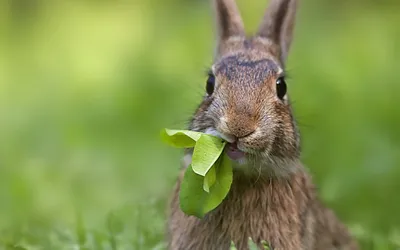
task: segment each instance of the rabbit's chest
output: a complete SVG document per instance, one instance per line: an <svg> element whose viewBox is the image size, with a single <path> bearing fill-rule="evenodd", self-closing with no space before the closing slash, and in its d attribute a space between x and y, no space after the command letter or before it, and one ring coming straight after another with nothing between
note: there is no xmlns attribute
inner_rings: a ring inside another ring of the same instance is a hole
<svg viewBox="0 0 400 250"><path fill-rule="evenodd" d="M239 249L247 249L248 240L250 236L254 242L258 242L265 241L269 243L272 249L299 249L301 245L301 215L299 211L297 203L287 194L280 194L276 196L269 196L268 199L260 194L255 195L253 191L254 197L248 197L243 193L238 197L231 193L222 204L203 219L199 219L192 217L187 218L187 222L185 242L185 249L228 249L232 240Z"/></svg>
<svg viewBox="0 0 400 250"><path fill-rule="evenodd" d="M175 242L181 248L170 248L174 249L228 249L232 240L239 249L247 249L248 240L250 236L256 242L266 241L271 245L272 249L278 250L282 249L301 249L301 245L303 212L308 202L307 196L299 186L297 181L290 184L286 181L276 181L253 182L249 183L236 180L233 184L230 192L221 205L201 219L185 215L180 211L178 199L174 199L173 205L176 209L171 219L172 242Z"/></svg>
<svg viewBox="0 0 400 250"><path fill-rule="evenodd" d="M194 235L201 235L201 232L207 232L204 241L210 243L210 246L203 249L212 249L212 246L220 242L226 245L232 241L237 245L238 249L244 249L247 244L250 236L256 242L266 241L275 249L296 249L295 247L301 244L300 234L301 226L301 221L300 216L293 204L286 204L288 205L272 203L263 205L261 200L250 205L249 203L229 207L228 209L225 204L212 214L205 220L200 222L201 226L193 228L200 231Z"/></svg>

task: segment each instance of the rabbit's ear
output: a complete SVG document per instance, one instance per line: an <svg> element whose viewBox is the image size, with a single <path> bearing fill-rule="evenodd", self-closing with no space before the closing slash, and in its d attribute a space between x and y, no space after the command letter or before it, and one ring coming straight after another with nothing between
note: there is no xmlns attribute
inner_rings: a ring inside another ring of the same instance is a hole
<svg viewBox="0 0 400 250"><path fill-rule="evenodd" d="M217 50L221 50L223 45L225 41L232 37L241 37L245 35L243 22L240 13L234 0L212 0L214 4L216 20L217 29L218 33L218 46Z"/></svg>
<svg viewBox="0 0 400 250"><path fill-rule="evenodd" d="M276 44L279 48L279 57L282 63L285 63L288 53L291 44L295 21L297 2L299 0L271 0L268 9L267 9L257 34L259 37L263 37L269 39Z"/></svg>

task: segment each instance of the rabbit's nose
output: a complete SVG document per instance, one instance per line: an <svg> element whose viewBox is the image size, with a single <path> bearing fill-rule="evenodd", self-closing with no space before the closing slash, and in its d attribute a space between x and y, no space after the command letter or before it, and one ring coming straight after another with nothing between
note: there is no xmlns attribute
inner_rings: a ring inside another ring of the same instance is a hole
<svg viewBox="0 0 400 250"><path fill-rule="evenodd" d="M253 108L254 104L247 102L241 102L238 100L226 110L222 123L224 123L224 132L232 135L239 139L248 136L254 132L257 128L258 122L258 112L256 108Z"/></svg>
<svg viewBox="0 0 400 250"><path fill-rule="evenodd" d="M224 137L230 138L230 140L224 139L229 142L232 143L251 134L256 130L257 126L256 122L255 122L254 118L246 115L235 115L235 116L228 117L230 116L225 116L220 119L220 123L218 127L219 132L224 135L226 136Z"/></svg>
<svg viewBox="0 0 400 250"><path fill-rule="evenodd" d="M252 119L248 117L244 117L240 116L230 120L227 122L227 126L228 130L227 132L237 138L243 138L248 136L253 133L256 129L256 125L252 120Z"/></svg>
<svg viewBox="0 0 400 250"><path fill-rule="evenodd" d="M236 138L243 138L248 136L252 134L252 133L256 130L252 128L248 128L240 126L241 127L235 127L231 129L232 133L234 134Z"/></svg>
<svg viewBox="0 0 400 250"><path fill-rule="evenodd" d="M227 129L225 129L219 133L224 140L230 143L233 143L237 141L238 139L246 137L252 134L255 130L255 128L250 128L243 126L238 125L234 123L229 123L231 124L227 124Z"/></svg>

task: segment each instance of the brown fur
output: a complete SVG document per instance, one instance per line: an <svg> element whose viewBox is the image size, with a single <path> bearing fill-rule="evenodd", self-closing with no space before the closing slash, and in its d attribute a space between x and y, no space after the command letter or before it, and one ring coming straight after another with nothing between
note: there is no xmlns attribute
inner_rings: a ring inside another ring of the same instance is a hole
<svg viewBox="0 0 400 250"><path fill-rule="evenodd" d="M192 249L197 250L207 249L211 250L228 249L232 239L238 249L247 249L248 236L258 243L263 240L267 241L273 250L332 250L336 249L347 250L353 250L358 249L357 244L351 239L346 229L337 219L331 210L327 209L316 199L314 188L307 173L303 170L286 179L266 178L244 178L239 175L235 175L234 183L226 200L218 207L201 220L184 214L179 208L178 194L174 197L171 203L172 207L169 225L170 236L169 249L180 250ZM176 194L179 190L179 181L175 190Z"/></svg>
<svg viewBox="0 0 400 250"><path fill-rule="evenodd" d="M259 244L265 239L274 250L355 250L359 248L343 224L338 220L332 211L324 207L318 199L310 176L300 162L300 139L297 127L293 117L288 96L281 99L277 97L276 80L284 75L284 65L291 42L295 18L297 0L272 0L257 35L250 38L245 37L242 22L234 0L213 0L216 9L219 40L212 72L215 76L216 82L214 93L205 96L191 122L190 129L195 131L212 132L224 138L235 138L238 148L246 153L246 159L240 162L234 162L234 178L230 192L221 204L202 219L185 215L179 208L179 190L184 171L191 160L191 151L186 152L183 169L178 180L171 203L168 225L169 250L211 250L228 249L232 240L239 249L247 249L248 236Z"/></svg>

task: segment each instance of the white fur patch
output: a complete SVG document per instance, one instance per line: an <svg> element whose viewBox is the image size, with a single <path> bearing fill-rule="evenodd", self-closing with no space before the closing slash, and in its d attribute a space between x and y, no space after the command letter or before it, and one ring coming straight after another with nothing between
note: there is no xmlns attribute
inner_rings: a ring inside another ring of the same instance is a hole
<svg viewBox="0 0 400 250"><path fill-rule="evenodd" d="M191 163L192 161L192 154L191 153L184 155L184 156L181 161L182 166L186 169Z"/></svg>
<svg viewBox="0 0 400 250"><path fill-rule="evenodd" d="M233 143L235 140L233 136L228 135L218 132L216 129L212 128L207 128L205 132L207 134L208 134L219 137L226 141L230 143Z"/></svg>

